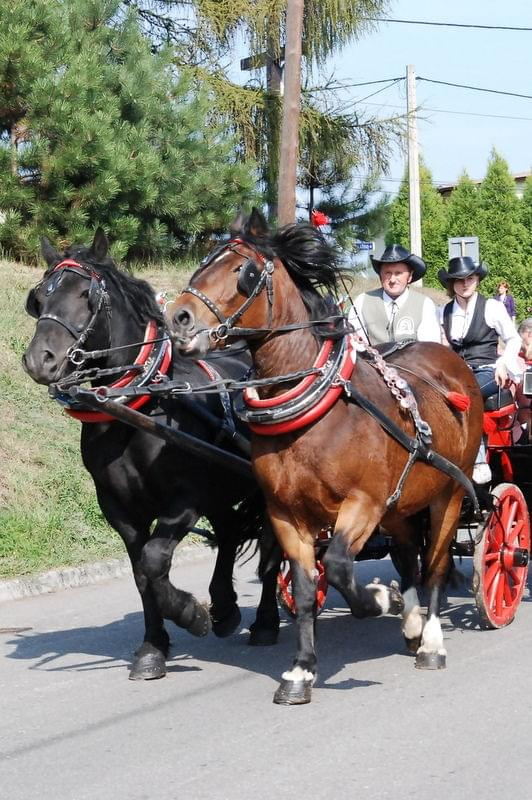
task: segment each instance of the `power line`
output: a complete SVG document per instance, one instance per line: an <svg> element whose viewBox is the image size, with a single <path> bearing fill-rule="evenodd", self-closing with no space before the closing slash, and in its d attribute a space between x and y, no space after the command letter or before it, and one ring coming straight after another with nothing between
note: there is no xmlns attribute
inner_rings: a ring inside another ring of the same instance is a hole
<svg viewBox="0 0 532 800"><path fill-rule="evenodd" d="M528 32L532 31L532 27L504 26L497 26L476 24L456 23L429 21L382 18L377 18L367 17L366 21L399 23L402 24L408 24L459 28L510 31Z"/></svg>
<svg viewBox="0 0 532 800"><path fill-rule="evenodd" d="M436 84L449 86L453 87L498 94L528 99L532 99L532 95L527 95L516 93L499 90L488 89L469 85L464 85L431 79L418 76L415 80L419 81L423 81Z"/></svg>
<svg viewBox="0 0 532 800"><path fill-rule="evenodd" d="M532 121L532 117L526 117L484 113L476 112L468 112L446 109L440 109L428 107L421 105L417 109L418 115L426 111L436 113L482 117L488 118L503 119L515 121ZM401 110L403 106L379 103L365 103L366 105L375 107L396 109Z"/></svg>
<svg viewBox="0 0 532 800"><path fill-rule="evenodd" d="M415 80L421 81L458 88L462 88L471 90L497 94L527 99L532 99L532 95L528 95L502 90L497 90L474 86L460 84L417 76ZM398 82L405 80L405 76L400 76L394 78L348 84L339 83L335 86L329 85L320 89L316 89L313 91L330 91L332 89L340 90L384 83L388 83L391 86Z"/></svg>

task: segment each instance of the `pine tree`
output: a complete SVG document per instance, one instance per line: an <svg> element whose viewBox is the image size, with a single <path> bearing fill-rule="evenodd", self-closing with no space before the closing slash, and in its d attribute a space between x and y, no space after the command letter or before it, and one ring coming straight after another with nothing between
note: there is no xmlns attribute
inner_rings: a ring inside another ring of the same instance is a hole
<svg viewBox="0 0 532 800"><path fill-rule="evenodd" d="M102 224L114 241L113 254L120 258L168 256L208 231L225 230L235 209L254 196L252 167L237 163L233 141L211 119L212 98L206 93L195 93L184 71L176 72L169 49L153 54L148 42L140 33L134 13L117 20L118 0L16 0L0 10L2 84L8 88L0 106L7 111L0 116L0 207L7 217L0 227L0 244L14 256L29 259L37 253L39 236L45 234L62 244L67 241L89 239L97 225ZM23 131L16 141L14 131ZM43 36L43 19L48 29Z"/></svg>
<svg viewBox="0 0 532 800"><path fill-rule="evenodd" d="M276 204L281 104L280 96L264 86L265 56L279 66L284 41L287 0L128 0L123 0L123 5L137 7L149 34L155 43L171 41L176 49L176 63L192 65L199 81L210 86L216 96L216 111L238 136L243 156L255 159L259 165L267 203L272 210ZM362 113L339 113L340 100L329 82L324 86L309 86L310 78L325 62L330 55L375 27L374 18L381 15L387 5L384 0L305 0L303 78L304 88L301 101L299 186L309 190L309 212L313 206L313 189L329 189L331 174L338 177L338 192L349 188L353 168L362 166L371 170L387 168L392 145L401 132L401 121L396 117L386 120L362 117ZM258 56L257 65L247 86L234 84L220 65L235 58L231 48L240 37L247 42L251 56ZM348 161L351 169L344 171Z"/></svg>
<svg viewBox="0 0 532 800"><path fill-rule="evenodd" d="M440 287L436 271L447 263L446 212L442 198L433 185L431 173L421 160L419 167L420 183L420 200L422 247L422 256L427 265L427 273L424 279L428 285ZM409 195L408 176L406 172L397 196L391 203L388 228L386 234L386 242L400 244L409 249Z"/></svg>
<svg viewBox="0 0 532 800"><path fill-rule="evenodd" d="M478 235L479 214L480 210L478 186L471 180L466 171L464 171L446 203L447 225L447 237L466 237Z"/></svg>
<svg viewBox="0 0 532 800"><path fill-rule="evenodd" d="M486 294L494 293L500 280L507 280L512 287L512 292L518 291L523 279L522 275L525 264L524 258L527 236L527 232L520 218L520 202L515 193L515 183L509 171L508 163L494 150L489 160L486 175L479 189L479 213L478 230L481 258L488 264L489 273L483 282L483 289Z"/></svg>

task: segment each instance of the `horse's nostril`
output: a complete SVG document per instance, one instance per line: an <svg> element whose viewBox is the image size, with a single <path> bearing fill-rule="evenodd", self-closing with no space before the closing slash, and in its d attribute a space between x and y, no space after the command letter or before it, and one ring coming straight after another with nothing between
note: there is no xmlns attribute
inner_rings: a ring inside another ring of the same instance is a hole
<svg viewBox="0 0 532 800"><path fill-rule="evenodd" d="M174 314L174 321L176 325L182 329L185 328L191 328L193 325L193 320L192 316L189 311L185 309L181 309Z"/></svg>

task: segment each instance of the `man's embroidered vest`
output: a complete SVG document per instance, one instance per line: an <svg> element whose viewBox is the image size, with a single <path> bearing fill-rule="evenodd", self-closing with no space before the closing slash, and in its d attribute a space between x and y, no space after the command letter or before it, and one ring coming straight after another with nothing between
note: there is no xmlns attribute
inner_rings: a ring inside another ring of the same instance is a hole
<svg viewBox="0 0 532 800"><path fill-rule="evenodd" d="M364 294L361 312L364 325L371 345L395 341L402 341L416 338L417 331L422 319L425 296L409 289L406 302L398 308L393 321L393 330L391 323L386 314L382 289L376 289Z"/></svg>

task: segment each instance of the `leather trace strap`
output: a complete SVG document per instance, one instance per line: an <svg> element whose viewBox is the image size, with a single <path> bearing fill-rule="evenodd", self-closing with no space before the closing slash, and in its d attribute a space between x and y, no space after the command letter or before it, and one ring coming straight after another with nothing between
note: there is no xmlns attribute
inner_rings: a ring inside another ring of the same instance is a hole
<svg viewBox="0 0 532 800"><path fill-rule="evenodd" d="M410 453L416 455L416 459L435 467L453 479L463 487L473 503L475 517L480 520L481 516L479 504L472 482L467 477L457 466L425 445L422 441L411 437L382 412L374 403L357 391L351 382L347 382L345 386L346 395L350 401L356 403L376 420L384 430L403 446Z"/></svg>

